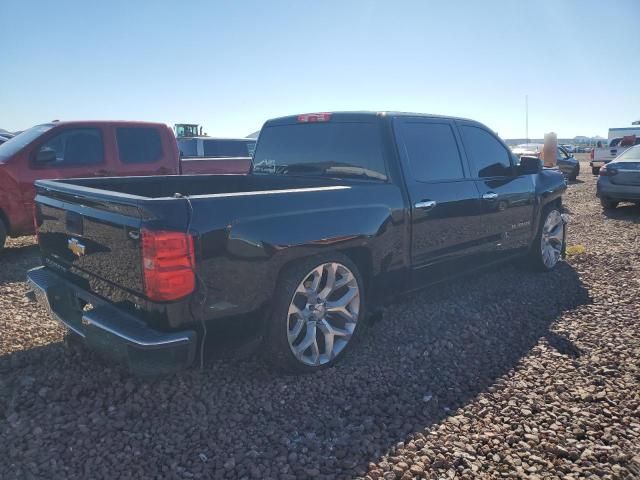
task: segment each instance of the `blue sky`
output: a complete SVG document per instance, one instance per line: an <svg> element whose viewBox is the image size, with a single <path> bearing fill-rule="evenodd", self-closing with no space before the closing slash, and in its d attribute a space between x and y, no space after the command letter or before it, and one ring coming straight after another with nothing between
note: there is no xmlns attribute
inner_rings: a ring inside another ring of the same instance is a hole
<svg viewBox="0 0 640 480"><path fill-rule="evenodd" d="M208 134L242 136L257 130L266 119L292 113L339 110L403 110L469 117L485 123L505 138L525 137L525 94L529 96L529 137L539 137L551 130L562 136L606 134L609 127L625 126L640 118L640 65L638 61L640 0L579 1L520 1L498 0L464 1L341 0L305 1L65 1L4 1L0 23L1 58L0 103L0 128L21 129L52 119L132 119L203 124Z"/></svg>

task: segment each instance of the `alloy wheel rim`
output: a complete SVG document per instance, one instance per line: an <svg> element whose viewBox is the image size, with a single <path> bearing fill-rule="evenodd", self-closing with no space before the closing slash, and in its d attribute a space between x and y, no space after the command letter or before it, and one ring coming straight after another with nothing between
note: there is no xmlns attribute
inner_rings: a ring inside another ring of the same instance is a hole
<svg viewBox="0 0 640 480"><path fill-rule="evenodd" d="M564 223L561 214L556 210L552 210L547 217L543 226L541 238L541 247L542 259L545 267L550 268L554 267L559 260L562 252L562 246L564 234Z"/></svg>
<svg viewBox="0 0 640 480"><path fill-rule="evenodd" d="M308 273L298 286L289 305L287 327L287 337L290 348L295 357L305 365L316 366L326 364L342 352L353 336L360 312L360 290L354 274L344 265L331 261L318 266Z"/></svg>

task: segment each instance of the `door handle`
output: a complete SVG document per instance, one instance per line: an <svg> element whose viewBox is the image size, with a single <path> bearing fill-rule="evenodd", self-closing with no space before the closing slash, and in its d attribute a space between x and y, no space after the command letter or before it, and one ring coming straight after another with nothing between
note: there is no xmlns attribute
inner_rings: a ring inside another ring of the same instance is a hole
<svg viewBox="0 0 640 480"><path fill-rule="evenodd" d="M95 172L96 177L97 176L101 176L106 177L113 176L113 172L106 170L102 169Z"/></svg>
<svg viewBox="0 0 640 480"><path fill-rule="evenodd" d="M488 192L484 194L483 194L482 198L486 200L493 200L497 198L498 196L498 194L494 192Z"/></svg>
<svg viewBox="0 0 640 480"><path fill-rule="evenodd" d="M426 200L418 202L413 206L418 209L429 210L435 207L436 205L436 201L430 200Z"/></svg>

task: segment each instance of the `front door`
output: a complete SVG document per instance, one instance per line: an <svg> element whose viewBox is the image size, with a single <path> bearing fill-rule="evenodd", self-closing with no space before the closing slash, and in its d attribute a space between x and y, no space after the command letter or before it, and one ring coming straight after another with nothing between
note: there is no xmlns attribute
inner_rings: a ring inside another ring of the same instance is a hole
<svg viewBox="0 0 640 480"><path fill-rule="evenodd" d="M444 274L455 263L463 258L467 266L473 266L475 253L481 250L483 241L477 229L481 212L481 203L476 186L461 152L460 143L454 124L446 119L430 119L417 117L395 118L394 125L400 156L411 204L411 257L412 265L416 271L421 270L428 277L432 276L430 267L442 269ZM417 281L426 280L418 274Z"/></svg>
<svg viewBox="0 0 640 480"><path fill-rule="evenodd" d="M482 202L482 222L483 236L494 239L488 245L487 256L489 260L498 259L505 253L518 253L527 247L533 235L533 218L535 203L535 185L532 175L520 175L514 161L514 157L504 143L494 134L480 125L472 122L459 122L459 127L464 147Z"/></svg>
<svg viewBox="0 0 640 480"><path fill-rule="evenodd" d="M97 171L106 167L105 143L101 129L92 127L58 129L51 135L47 137L31 151L26 156L25 160L28 166L19 180L25 212L33 212L35 192L34 182L39 179L74 178L95 176ZM16 230L29 230L29 225L17 226ZM27 223L31 223L30 214Z"/></svg>

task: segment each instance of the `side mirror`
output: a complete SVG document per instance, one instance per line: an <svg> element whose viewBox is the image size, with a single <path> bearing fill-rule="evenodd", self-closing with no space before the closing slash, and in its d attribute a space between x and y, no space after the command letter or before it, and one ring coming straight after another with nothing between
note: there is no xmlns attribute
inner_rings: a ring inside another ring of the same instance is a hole
<svg viewBox="0 0 640 480"><path fill-rule="evenodd" d="M532 156L522 156L518 167L519 173L524 175L533 174L539 174L542 170L542 161L540 158Z"/></svg>
<svg viewBox="0 0 640 480"><path fill-rule="evenodd" d="M56 154L55 150L48 148L44 148L37 152L36 161L38 163L51 163L56 161Z"/></svg>

